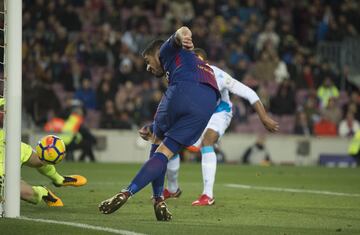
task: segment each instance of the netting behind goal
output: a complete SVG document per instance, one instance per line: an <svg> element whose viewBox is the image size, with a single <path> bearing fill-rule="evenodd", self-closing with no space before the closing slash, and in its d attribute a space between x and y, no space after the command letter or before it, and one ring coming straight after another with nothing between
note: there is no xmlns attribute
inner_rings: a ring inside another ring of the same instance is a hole
<svg viewBox="0 0 360 235"><path fill-rule="evenodd" d="M6 12L5 7L5 2L4 0L0 0L0 99L4 99L4 93L5 86L4 82L5 76L5 45L6 47L5 38L5 16ZM4 213L4 185L5 181L4 176L0 174L0 217L3 217ZM0 128L4 127L3 123L5 110L4 111L5 105L0 104ZM0 168L1 166L3 170L5 166L5 159L4 157L0 157ZM0 149L0 154L4 154L5 155L4 149ZM0 143L0 148L3 148L4 143Z"/></svg>

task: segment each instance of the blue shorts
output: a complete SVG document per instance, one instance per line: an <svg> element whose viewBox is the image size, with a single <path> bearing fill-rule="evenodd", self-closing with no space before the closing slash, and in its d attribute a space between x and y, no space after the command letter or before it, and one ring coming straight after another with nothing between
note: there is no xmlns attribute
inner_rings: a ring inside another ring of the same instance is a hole
<svg viewBox="0 0 360 235"><path fill-rule="evenodd" d="M209 120L216 109L217 101L217 92L211 87L202 83L184 82L179 82L169 86L158 107L155 117L153 129L156 136L161 139L168 137L174 140L184 146L191 146L199 139Z"/></svg>

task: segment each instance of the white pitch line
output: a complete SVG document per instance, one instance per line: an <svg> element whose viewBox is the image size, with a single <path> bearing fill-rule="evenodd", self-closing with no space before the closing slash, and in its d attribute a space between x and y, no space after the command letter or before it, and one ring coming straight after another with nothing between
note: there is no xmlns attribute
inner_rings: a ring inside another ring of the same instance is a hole
<svg viewBox="0 0 360 235"><path fill-rule="evenodd" d="M316 190L299 189L287 188L272 187L256 186L247 185L237 184L225 184L225 186L235 188L247 189L260 190L271 191L286 192L299 193L318 194L336 196L341 196L356 197L360 197L360 194L345 193L337 192L326 191Z"/></svg>
<svg viewBox="0 0 360 235"><path fill-rule="evenodd" d="M55 224L64 225L81 228L92 230L101 231L107 232L115 234L128 235L145 235L145 234L134 232L126 230L122 230L105 227L100 226L96 226L87 224L71 222L63 221L59 221L44 219L40 219L24 217L17 218L21 220L22 220L38 222L45 223Z"/></svg>

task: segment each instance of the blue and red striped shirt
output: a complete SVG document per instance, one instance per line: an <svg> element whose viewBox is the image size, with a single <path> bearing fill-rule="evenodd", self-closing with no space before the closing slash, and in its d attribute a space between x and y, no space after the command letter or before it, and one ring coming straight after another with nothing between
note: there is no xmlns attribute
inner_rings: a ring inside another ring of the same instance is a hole
<svg viewBox="0 0 360 235"><path fill-rule="evenodd" d="M172 35L168 40L164 42L160 49L160 61L165 71L170 85L179 82L183 81L206 84L213 88L218 94L220 96L219 90L217 84L214 73L211 67L203 61L197 57L193 51L187 50L176 44L175 39L175 35Z"/></svg>

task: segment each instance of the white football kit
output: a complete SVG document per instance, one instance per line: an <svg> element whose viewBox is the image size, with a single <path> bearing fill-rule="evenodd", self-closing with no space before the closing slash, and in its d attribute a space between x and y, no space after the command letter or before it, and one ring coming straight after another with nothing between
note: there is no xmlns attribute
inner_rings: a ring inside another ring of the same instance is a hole
<svg viewBox="0 0 360 235"><path fill-rule="evenodd" d="M232 112L232 103L230 99L229 92L245 99L249 101L251 105L257 102L259 99L258 95L250 88L232 77L227 73L216 66L210 65L214 72L217 84L221 95L221 99L214 113L210 119L206 128L204 132L208 129L212 129L218 133L220 138L223 135L230 124L233 113ZM199 146L202 138L196 142L195 146Z"/></svg>

